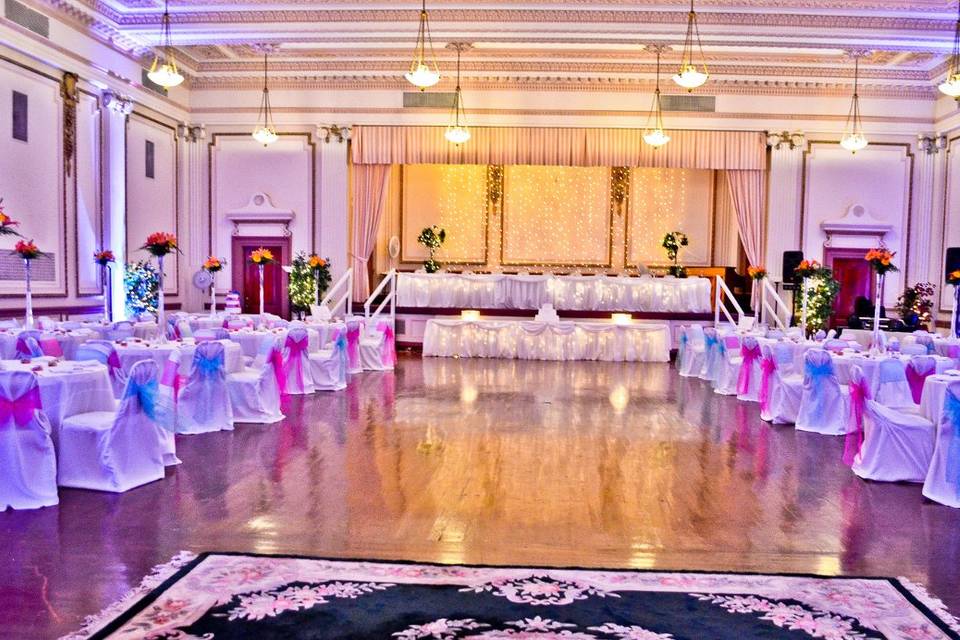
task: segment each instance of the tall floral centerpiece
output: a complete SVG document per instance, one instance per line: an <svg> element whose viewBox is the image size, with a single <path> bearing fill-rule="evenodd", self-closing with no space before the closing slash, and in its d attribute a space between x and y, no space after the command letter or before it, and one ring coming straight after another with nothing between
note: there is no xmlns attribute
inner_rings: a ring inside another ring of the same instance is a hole
<svg viewBox="0 0 960 640"><path fill-rule="evenodd" d="M883 303L883 290L884 280L887 273L898 271L897 267L893 263L894 253L882 246L869 250L865 256L865 260L869 263L876 274L876 292L874 310L872 349L882 350L882 345L880 339L880 314Z"/></svg>
<svg viewBox="0 0 960 640"><path fill-rule="evenodd" d="M313 272L316 288L316 304L319 305L322 299L323 292L325 292L331 281L330 264L329 258L322 258L316 254L309 255L308 263Z"/></svg>
<svg viewBox="0 0 960 640"><path fill-rule="evenodd" d="M946 282L954 287L954 304L951 316L951 323L950 336L953 338L960 338L960 270L956 270L948 274Z"/></svg>
<svg viewBox="0 0 960 640"><path fill-rule="evenodd" d="M666 251L667 258L672 264L669 269L669 274L679 278L686 277L686 269L679 262L679 253L682 248L689 245L689 240L687 235L680 231L673 231L666 234L663 239L661 245Z"/></svg>
<svg viewBox="0 0 960 640"><path fill-rule="evenodd" d="M418 236L418 243L426 247L429 252L429 259L424 262L424 268L427 273L435 273L442 267L435 259L435 254L441 247L445 241L446 233L444 229L435 225L423 229Z"/></svg>
<svg viewBox="0 0 960 640"><path fill-rule="evenodd" d="M221 271L227 263L224 259L219 258L215 256L209 256L202 265L202 270L210 274L211 278L210 289L210 316L213 317L216 315L216 301L215 278L216 274Z"/></svg>
<svg viewBox="0 0 960 640"><path fill-rule="evenodd" d="M765 289L762 285L763 280L767 278L767 272L764 266L760 265L750 265L747 270L748 275L751 279L752 283L752 287L751 298L752 304L757 304L757 288L760 287L760 301L759 303L760 313L754 315L761 317L761 324L766 324L766 320Z"/></svg>
<svg viewBox="0 0 960 640"><path fill-rule="evenodd" d="M179 251L176 235L165 232L156 232L149 235L141 249L146 250L157 259L158 269L158 296L157 311L160 341L166 341L166 329L164 299L164 259L167 254Z"/></svg>
<svg viewBox="0 0 960 640"><path fill-rule="evenodd" d="M32 240L19 240L15 246L14 253L22 259L24 263L26 286L26 319L25 324L26 328L30 329L34 327L34 320L32 304L31 275L31 262L36 259L40 258L44 255Z"/></svg>
<svg viewBox="0 0 960 640"><path fill-rule="evenodd" d="M265 312L264 285L264 270L266 265L274 263L275 259L271 251L262 247L260 247L250 253L250 262L257 266L259 279L259 312L262 318Z"/></svg>
<svg viewBox="0 0 960 640"><path fill-rule="evenodd" d="M111 265L115 262L115 256L111 250L101 250L94 253L94 262L101 268L101 276L104 304L104 322L108 324L112 321L111 279L110 276Z"/></svg>
<svg viewBox="0 0 960 640"><path fill-rule="evenodd" d="M802 300L801 307L801 329L806 336L809 303L808 280L820 273L822 268L819 262L815 260L804 260L795 268L794 276L801 279L801 296Z"/></svg>
<svg viewBox="0 0 960 640"><path fill-rule="evenodd" d="M16 231L15 227L19 225L19 223L11 219L4 211L3 199L0 197L0 236L9 235L19 236L20 234Z"/></svg>

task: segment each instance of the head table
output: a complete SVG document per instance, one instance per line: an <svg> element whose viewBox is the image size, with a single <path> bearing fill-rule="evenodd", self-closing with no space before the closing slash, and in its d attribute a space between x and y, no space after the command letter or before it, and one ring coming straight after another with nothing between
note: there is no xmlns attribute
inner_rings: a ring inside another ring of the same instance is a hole
<svg viewBox="0 0 960 640"><path fill-rule="evenodd" d="M537 309L548 303L562 310L669 312L678 313L707 313L711 311L711 284L709 279L698 277L683 278L642 276L638 277L595 275L552 275L444 273L399 273L397 284L398 305L402 307L434 308Z"/></svg>

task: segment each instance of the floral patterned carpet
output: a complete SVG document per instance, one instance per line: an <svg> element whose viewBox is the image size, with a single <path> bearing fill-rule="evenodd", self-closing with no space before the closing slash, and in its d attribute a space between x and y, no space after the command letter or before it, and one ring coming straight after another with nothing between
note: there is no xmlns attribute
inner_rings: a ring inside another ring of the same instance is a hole
<svg viewBox="0 0 960 640"><path fill-rule="evenodd" d="M722 639L960 639L960 627L940 603L906 580L815 576L468 566L333 560L297 557L212 553L195 556L184 552L148 577L139 589L88 622L87 627L69 638L236 639L361 639L436 640L485 639L643 640Z"/></svg>

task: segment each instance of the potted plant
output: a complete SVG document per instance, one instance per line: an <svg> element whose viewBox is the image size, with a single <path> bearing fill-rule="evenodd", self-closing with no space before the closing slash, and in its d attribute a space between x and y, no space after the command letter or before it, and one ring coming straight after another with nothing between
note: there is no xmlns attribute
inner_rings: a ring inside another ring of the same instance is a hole
<svg viewBox="0 0 960 640"><path fill-rule="evenodd" d="M667 259L672 263L668 271L670 275L680 278L686 277L686 269L679 262L679 253L682 247L688 246L689 242L687 235L680 231L673 231L666 234L662 241L662 246L666 251Z"/></svg>
<svg viewBox="0 0 960 640"><path fill-rule="evenodd" d="M423 229L418 236L418 243L425 246L429 252L429 259L424 262L424 268L427 273L434 273L440 270L441 266L435 259L435 254L441 247L445 241L446 233L444 229L435 225Z"/></svg>

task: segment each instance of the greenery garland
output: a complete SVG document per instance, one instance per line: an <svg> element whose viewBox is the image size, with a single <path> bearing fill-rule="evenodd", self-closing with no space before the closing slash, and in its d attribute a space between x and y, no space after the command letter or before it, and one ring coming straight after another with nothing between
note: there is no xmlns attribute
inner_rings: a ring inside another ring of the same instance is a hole
<svg viewBox="0 0 960 640"><path fill-rule="evenodd" d="M309 263L309 258L306 253L301 251L292 260L288 281L288 292L291 310L296 313L304 313L309 312L311 304L316 304L316 284L314 270Z"/></svg>
<svg viewBox="0 0 960 640"><path fill-rule="evenodd" d="M135 317L143 313L157 314L159 291L159 275L155 266L148 261L140 261L126 264L124 271L124 284L127 315Z"/></svg>
<svg viewBox="0 0 960 640"><path fill-rule="evenodd" d="M806 278L808 296L807 311L807 332L815 332L826 328L829 319L833 312L833 306L840 288L839 282L835 280L831 268L820 267Z"/></svg>

